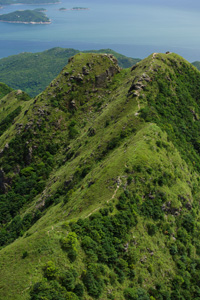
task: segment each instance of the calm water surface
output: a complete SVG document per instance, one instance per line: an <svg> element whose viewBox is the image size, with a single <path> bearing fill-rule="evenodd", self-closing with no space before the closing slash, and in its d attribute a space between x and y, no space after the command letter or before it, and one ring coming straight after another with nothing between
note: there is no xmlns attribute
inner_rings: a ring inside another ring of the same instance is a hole
<svg viewBox="0 0 200 300"><path fill-rule="evenodd" d="M142 58L154 52L163 52L169 50L180 54L190 61L200 60L200 4L194 0L189 2L185 0L168 1L156 0L149 1L145 0L124 0L123 2L118 0L103 1L85 0L63 0L61 4L43 5L39 6L31 5L17 5L7 6L0 10L1 15L2 14L21 9L32 9L40 7L46 8L46 14L52 20L52 24L48 25L33 25L0 23L0 57L4 57L22 52L36 52L57 46L75 48L81 50L90 49L111 48L124 54L129 56ZM78 11L58 11L62 7L71 8L75 6L88 7L90 10Z"/></svg>

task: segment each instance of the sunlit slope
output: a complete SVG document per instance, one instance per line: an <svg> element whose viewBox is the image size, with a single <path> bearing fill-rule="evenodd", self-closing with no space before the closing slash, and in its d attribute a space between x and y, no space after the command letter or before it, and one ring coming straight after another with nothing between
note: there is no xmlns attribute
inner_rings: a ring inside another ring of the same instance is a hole
<svg viewBox="0 0 200 300"><path fill-rule="evenodd" d="M198 299L199 247L199 152L198 143L199 121L199 93L200 73L182 58L174 54L153 54L130 69L121 70L113 56L94 54L77 54L43 93L34 99L26 102L26 110L20 113L0 139L2 151L1 160L2 171L0 204L1 214L0 298L5 299L97 299L176 299L177 295L185 299Z"/></svg>

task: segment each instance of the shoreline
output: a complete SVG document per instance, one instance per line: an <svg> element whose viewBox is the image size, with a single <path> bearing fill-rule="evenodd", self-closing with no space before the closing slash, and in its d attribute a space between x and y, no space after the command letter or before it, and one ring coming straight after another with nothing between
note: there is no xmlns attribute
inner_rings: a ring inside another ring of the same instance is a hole
<svg viewBox="0 0 200 300"><path fill-rule="evenodd" d="M17 24L15 23L20 24L30 24L34 25L37 24L35 25L39 24L37 25L43 24L41 25L51 24L52 22L51 21L47 22L30 22L16 21L8 21L0 20L0 22L9 23L13 23Z"/></svg>

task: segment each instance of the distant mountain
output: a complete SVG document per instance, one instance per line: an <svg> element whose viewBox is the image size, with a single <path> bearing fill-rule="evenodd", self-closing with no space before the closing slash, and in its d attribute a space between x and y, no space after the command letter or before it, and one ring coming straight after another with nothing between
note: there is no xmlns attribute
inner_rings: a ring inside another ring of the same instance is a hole
<svg viewBox="0 0 200 300"><path fill-rule="evenodd" d="M47 85L57 76L62 69L67 63L69 58L74 55L80 52L80 51L73 49L54 48L52 49L38 53L23 53L18 55L10 56L6 58L0 59L0 80L15 89L20 89L26 92L32 96L35 96L44 90ZM120 67L127 68L132 66L137 63L141 59L135 59L127 57L109 49L103 49L98 51L89 51L87 52L103 53L107 53L114 54L118 61Z"/></svg>
<svg viewBox="0 0 200 300"><path fill-rule="evenodd" d="M200 276L200 207L199 203L200 189L200 72L184 59L174 53L164 54L154 53L131 68L121 70L113 54L77 53L43 92L32 100L23 91L11 91L4 85L0 86L1 97L0 102L0 276L0 300L90 300L94 299L141 300L187 300L200 298L199 280Z"/></svg>

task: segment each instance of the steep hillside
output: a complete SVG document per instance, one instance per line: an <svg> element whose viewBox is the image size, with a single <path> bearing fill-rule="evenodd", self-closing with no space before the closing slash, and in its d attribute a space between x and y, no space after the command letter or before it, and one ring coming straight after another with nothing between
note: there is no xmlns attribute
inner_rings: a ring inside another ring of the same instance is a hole
<svg viewBox="0 0 200 300"><path fill-rule="evenodd" d="M38 53L23 53L16 55L10 56L6 58L0 59L0 81L4 82L10 86L14 89L20 89L26 92L32 96L35 96L44 90L57 75L61 72L62 68L66 65L69 58L74 55L80 52L80 51L74 49L54 48L49 50ZM108 49L101 49L103 50L94 51L92 50L87 52L105 53L112 54L118 59L118 63L120 67L125 68L130 67L140 61L139 59L130 58L115 52L115 51Z"/></svg>
<svg viewBox="0 0 200 300"><path fill-rule="evenodd" d="M176 54L153 54L129 69L120 69L115 58L108 54L76 54L68 64L43 92L34 99L20 102L21 109L1 134L0 139L1 150L0 159L1 168L0 175L0 225L0 299L46 299L50 300L79 299L199 299L200 295L199 282L200 256L199 247L199 179L199 99L200 73L190 64ZM8 107L16 105L16 92L12 92L0 100Z"/></svg>

